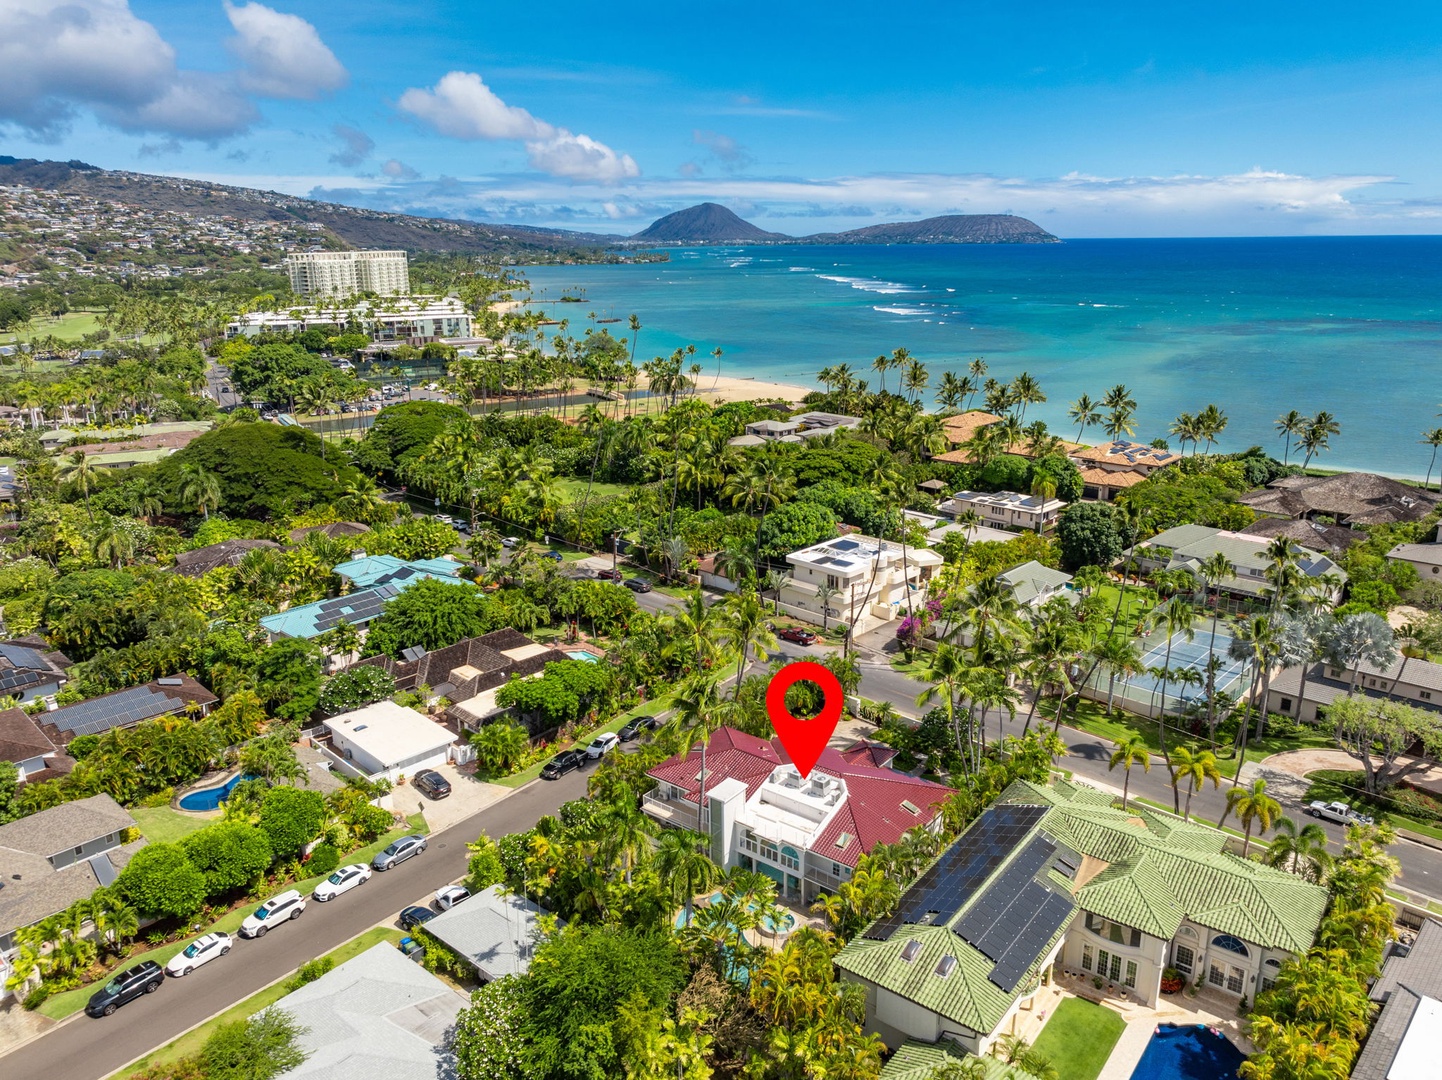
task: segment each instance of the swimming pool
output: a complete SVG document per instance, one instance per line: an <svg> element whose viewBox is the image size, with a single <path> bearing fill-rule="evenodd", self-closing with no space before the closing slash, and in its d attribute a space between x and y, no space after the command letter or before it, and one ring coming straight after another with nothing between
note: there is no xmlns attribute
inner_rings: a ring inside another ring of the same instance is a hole
<svg viewBox="0 0 1442 1080"><path fill-rule="evenodd" d="M177 803L179 809L190 811L215 811L242 780L255 778L236 774L221 786L199 789L182 796Z"/></svg>
<svg viewBox="0 0 1442 1080"><path fill-rule="evenodd" d="M778 924L769 914L762 919L760 928L769 934L788 933L796 926L796 916L791 913L785 913ZM712 905L719 903L724 899L724 894L718 890L706 898L707 904ZM686 914L684 909L676 915L675 925L678 929L686 925ZM748 909L754 911L756 906L753 902Z"/></svg>
<svg viewBox="0 0 1442 1080"><path fill-rule="evenodd" d="M1238 1068L1246 1057L1223 1035L1203 1025L1179 1025L1165 1024L1158 1026L1131 1075L1131 1080L1236 1080Z"/></svg>
<svg viewBox="0 0 1442 1080"><path fill-rule="evenodd" d="M568 651L566 655L572 660L576 660L593 663L599 662L599 658L589 652L577 650L578 651Z"/></svg>

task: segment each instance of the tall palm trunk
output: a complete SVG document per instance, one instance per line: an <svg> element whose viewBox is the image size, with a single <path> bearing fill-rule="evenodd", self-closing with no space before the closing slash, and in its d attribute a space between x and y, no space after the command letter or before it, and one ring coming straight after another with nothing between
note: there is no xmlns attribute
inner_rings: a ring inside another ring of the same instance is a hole
<svg viewBox="0 0 1442 1080"><path fill-rule="evenodd" d="M1159 748L1167 767L1174 791L1174 812L1180 812L1180 797L1176 782L1176 775L1168 753L1165 734L1167 709L1167 696L1166 691L1168 683L1167 675L1164 675L1161 687L1161 700L1158 714ZM1173 635L1168 627L1167 651L1164 664L1166 671L1170 673L1170 658L1172 647Z"/></svg>

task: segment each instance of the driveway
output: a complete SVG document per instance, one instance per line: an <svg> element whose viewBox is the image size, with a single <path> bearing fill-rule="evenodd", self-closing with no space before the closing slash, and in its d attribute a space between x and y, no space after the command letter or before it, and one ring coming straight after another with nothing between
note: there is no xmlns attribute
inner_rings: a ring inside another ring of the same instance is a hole
<svg viewBox="0 0 1442 1080"><path fill-rule="evenodd" d="M513 793L514 789L484 782L460 774L454 765L448 763L434 769L450 782L453 794L440 800L432 800L410 785L393 788L391 795L391 808L408 815L420 809L423 813L432 832L443 831L486 809L508 795Z"/></svg>

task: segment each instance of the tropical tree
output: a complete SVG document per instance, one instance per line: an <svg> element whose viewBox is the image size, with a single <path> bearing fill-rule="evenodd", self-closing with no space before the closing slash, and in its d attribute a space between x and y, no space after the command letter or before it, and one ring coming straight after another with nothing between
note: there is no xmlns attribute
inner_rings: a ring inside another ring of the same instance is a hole
<svg viewBox="0 0 1442 1080"><path fill-rule="evenodd" d="M512 771L524 758L529 747L529 736L525 728L515 722L497 721L485 725L471 736L471 742L483 764L494 773L504 775Z"/></svg>
<svg viewBox="0 0 1442 1080"><path fill-rule="evenodd" d="M1304 434L1306 419L1301 413L1294 409L1278 418L1274 425L1280 437L1284 437L1285 441L1284 454L1284 465L1288 462L1289 458L1291 442L1294 437L1299 438Z"/></svg>
<svg viewBox="0 0 1442 1080"><path fill-rule="evenodd" d="M737 669L733 695L733 700L739 695L743 676L753 649L763 653L778 647L778 640L768 627L764 606L755 592L748 589L730 595L721 605L719 632L730 647L737 652Z"/></svg>
<svg viewBox="0 0 1442 1080"><path fill-rule="evenodd" d="M221 498L221 487L218 475L196 462L187 462L180 467L181 483L178 495L183 503L195 506L207 521L209 512L219 506Z"/></svg>
<svg viewBox="0 0 1442 1080"><path fill-rule="evenodd" d="M1145 772L1150 772L1150 754L1140 736L1133 734L1115 744L1109 760L1109 771L1122 766L1124 773L1123 810L1128 806L1130 772L1133 765L1140 764Z"/></svg>
<svg viewBox="0 0 1442 1080"><path fill-rule="evenodd" d="M91 507L91 491L100 470L82 450L76 450L65 458L65 464L60 468L58 475L61 480L75 483L81 490L83 494L88 516L93 520L93 511Z"/></svg>
<svg viewBox="0 0 1442 1080"><path fill-rule="evenodd" d="M1176 793L1176 778L1167 749L1166 739L1167 693L1171 668L1171 657L1173 645L1177 636L1184 636L1187 641L1193 641L1195 634L1193 626L1195 613L1189 600L1181 596L1174 596L1149 614L1147 624L1149 629L1161 628L1166 636L1166 647L1163 668L1166 673L1160 680L1161 699L1158 710L1159 749L1168 766L1169 776Z"/></svg>
<svg viewBox="0 0 1442 1080"><path fill-rule="evenodd" d="M1101 410L1097 403L1086 394L1082 394L1079 398L1071 403L1068 411L1068 415L1072 422L1078 423L1078 443L1083 439L1086 428L1097 423L1101 417Z"/></svg>
<svg viewBox="0 0 1442 1080"><path fill-rule="evenodd" d="M1227 794L1227 809L1223 816L1223 821L1228 814L1235 813L1244 828L1244 846L1242 854L1244 858L1248 855L1251 835L1255 824L1261 834L1267 832L1282 815L1280 802L1266 794L1267 783L1265 779L1257 778L1247 787L1233 787Z"/></svg>
<svg viewBox="0 0 1442 1080"><path fill-rule="evenodd" d="M1197 751L1190 747L1183 745L1174 748L1170 757L1173 776L1172 785L1177 791L1183 781L1187 781L1189 786L1183 819L1189 821L1192 796L1209 779L1215 788L1219 786L1221 777L1214 754L1208 750Z"/></svg>
<svg viewBox="0 0 1442 1080"><path fill-rule="evenodd" d="M653 865L659 880L670 889L672 898L682 904L685 914L684 925L690 925L695 897L711 890L720 878L722 872L709 855L710 839L703 834L683 829L665 829L659 838Z"/></svg>
<svg viewBox="0 0 1442 1080"><path fill-rule="evenodd" d="M1314 883L1322 883L1333 860L1328 850L1328 838L1324 829L1317 823L1309 823L1299 828L1291 818L1282 815L1276 822L1274 836L1268 847L1263 860L1270 866L1287 870L1301 876Z"/></svg>
<svg viewBox="0 0 1442 1080"><path fill-rule="evenodd" d="M1430 429L1423 433L1422 443L1431 447L1431 453L1428 470L1424 482L1424 490L1430 490L1430 477L1435 466L1438 449L1442 446L1442 427Z"/></svg>

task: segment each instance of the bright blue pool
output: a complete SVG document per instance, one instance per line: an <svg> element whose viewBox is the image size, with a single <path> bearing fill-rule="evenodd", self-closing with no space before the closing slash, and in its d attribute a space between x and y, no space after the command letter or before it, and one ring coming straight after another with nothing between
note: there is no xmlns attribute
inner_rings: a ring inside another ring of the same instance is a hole
<svg viewBox="0 0 1442 1080"><path fill-rule="evenodd" d="M794 914L784 913L778 924L771 916L764 917L761 923L761 929L770 934L789 933L796 926L796 918ZM686 925L686 914L684 909L676 914L675 925L678 929ZM708 903L713 905L722 901L725 896L722 892L716 891L707 898ZM752 904L749 910L754 910L756 905Z"/></svg>
<svg viewBox="0 0 1442 1080"><path fill-rule="evenodd" d="M598 663L598 658L589 652L579 651L568 651L567 655L570 659L593 663Z"/></svg>
<svg viewBox="0 0 1442 1080"><path fill-rule="evenodd" d="M190 811L215 811L242 780L254 778L236 774L222 785L193 791L181 797L177 804L179 809Z"/></svg>
<svg viewBox="0 0 1442 1080"><path fill-rule="evenodd" d="M1180 1026L1165 1024L1157 1027L1142 1056L1131 1075L1131 1080L1236 1080L1238 1068L1246 1058L1226 1037L1203 1025Z"/></svg>

